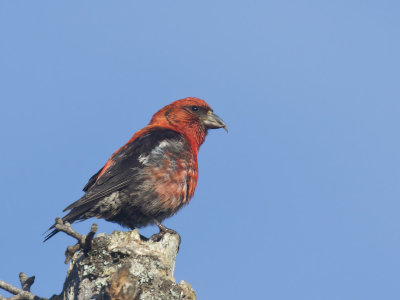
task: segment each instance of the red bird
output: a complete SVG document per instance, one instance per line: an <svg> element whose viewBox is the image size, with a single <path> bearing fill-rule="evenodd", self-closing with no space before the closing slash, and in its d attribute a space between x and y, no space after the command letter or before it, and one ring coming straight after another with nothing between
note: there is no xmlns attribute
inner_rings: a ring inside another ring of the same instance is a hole
<svg viewBox="0 0 400 300"><path fill-rule="evenodd" d="M184 204L188 204L194 193L198 177L198 167L197 156L199 149L206 137L208 129L227 128L223 120L217 116L206 102L198 98L189 97L171 103L160 110L154 115L148 125L134 134L132 138L122 147L115 152L101 169L91 177L83 190L86 194L63 210L70 212L61 219L70 223L85 220L92 217L101 218L132 229L155 223L160 229L160 233L169 230L160 223L166 218L175 214ZM59 231L55 229L45 237L45 242Z"/></svg>

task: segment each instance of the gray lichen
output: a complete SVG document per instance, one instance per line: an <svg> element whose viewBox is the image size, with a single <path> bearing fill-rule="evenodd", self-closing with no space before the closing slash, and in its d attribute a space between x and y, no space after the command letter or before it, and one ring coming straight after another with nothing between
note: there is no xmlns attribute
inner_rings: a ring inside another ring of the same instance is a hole
<svg viewBox="0 0 400 300"><path fill-rule="evenodd" d="M176 283L173 275L176 257L179 248L180 238L178 234L165 233L159 241L143 240L137 230L125 232L114 232L110 235L100 234L93 240L91 249L86 253L77 251L72 258L62 293L56 298L67 300L76 299L80 300L93 299L132 300L185 299L196 299L196 295L190 285L186 282Z"/></svg>

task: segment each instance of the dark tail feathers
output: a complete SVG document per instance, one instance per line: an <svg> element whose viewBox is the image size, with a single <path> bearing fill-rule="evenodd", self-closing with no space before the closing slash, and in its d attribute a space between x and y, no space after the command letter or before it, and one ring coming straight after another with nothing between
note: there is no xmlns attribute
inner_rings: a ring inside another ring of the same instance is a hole
<svg viewBox="0 0 400 300"><path fill-rule="evenodd" d="M60 231L56 229L54 229L52 232L48 233L43 241L44 242L45 242L49 239L55 235ZM44 234L45 234L52 229L56 227L54 226L56 225L52 225Z"/></svg>

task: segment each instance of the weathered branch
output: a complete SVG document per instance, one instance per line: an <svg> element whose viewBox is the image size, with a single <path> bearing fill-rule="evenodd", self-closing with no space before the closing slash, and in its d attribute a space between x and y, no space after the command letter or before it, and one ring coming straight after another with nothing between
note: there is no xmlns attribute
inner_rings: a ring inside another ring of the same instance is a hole
<svg viewBox="0 0 400 300"><path fill-rule="evenodd" d="M80 250L87 251L91 249L92 241L97 231L97 224L92 224L90 232L86 235L82 235L72 229L70 223L66 222L64 223L61 218L56 218L56 226L55 224L56 229L67 234L76 239L79 242L73 246L66 247L65 255L66 257L65 262L66 265L76 252Z"/></svg>
<svg viewBox="0 0 400 300"><path fill-rule="evenodd" d="M56 229L74 237L77 241L76 245L68 247L66 251L66 262L72 260L61 293L52 296L49 300L70 300L74 299L87 300L93 299L112 300L143 300L158 299L181 300L195 300L196 296L190 285L183 281L178 284L173 276L175 265L176 256L179 250L180 236L175 231L161 228L159 233L149 239L142 237L137 230L122 232L116 231L109 235L101 234L94 238L98 226L94 223L88 235L82 235L73 230L69 223L63 223L61 219L56 219ZM0 280L0 288L15 295L11 297L0 296L0 300L47 300L46 298L38 297L29 291L34 281L34 276L30 277L23 273L19 274L22 290Z"/></svg>
<svg viewBox="0 0 400 300"><path fill-rule="evenodd" d="M99 234L93 241L91 250L86 253L79 252L73 256L66 281L60 298L64 300L80 299L84 300L95 299L129 300L144 299L194 300L196 296L193 290L188 283L184 282L177 283L173 276L176 257L181 239L177 233L173 234L167 231L159 235L160 239L156 242L151 239L143 240L137 230L126 232L120 232L116 231L109 235Z"/></svg>
<svg viewBox="0 0 400 300"><path fill-rule="evenodd" d="M33 284L35 280L35 276L29 277L23 272L20 272L19 274L19 278L21 283L22 289L23 291L27 291L30 292L30 289Z"/></svg>
<svg viewBox="0 0 400 300"><path fill-rule="evenodd" d="M15 295L9 298L6 298L0 295L0 300L6 300L4 299L13 300L47 300L47 298L38 297L30 292L30 288L31 286L34 282L35 276L29 277L24 273L22 271L19 275L20 280L22 288L22 289L17 288L12 285L0 280L0 288L9 292Z"/></svg>

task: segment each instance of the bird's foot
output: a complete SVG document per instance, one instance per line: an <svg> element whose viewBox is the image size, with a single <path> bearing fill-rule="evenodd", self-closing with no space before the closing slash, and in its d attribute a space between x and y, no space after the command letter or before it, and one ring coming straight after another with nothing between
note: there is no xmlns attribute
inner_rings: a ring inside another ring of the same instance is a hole
<svg viewBox="0 0 400 300"><path fill-rule="evenodd" d="M170 233L168 234L176 235L180 238L179 234L176 231L166 227L159 222L158 220L154 220L154 222L158 227L160 231L156 234L153 234L150 238L151 241L156 242L160 241L163 237L165 233Z"/></svg>
<svg viewBox="0 0 400 300"><path fill-rule="evenodd" d="M64 223L61 218L57 218L55 226L57 230L61 231L75 238L78 242L74 246L70 246L66 248L65 255L66 259L64 260L66 265L69 261L77 251L82 250L86 252L90 250L92 243L93 238L97 231L97 224L92 224L90 232L86 235L82 235L72 229L70 223L66 222Z"/></svg>
<svg viewBox="0 0 400 300"><path fill-rule="evenodd" d="M160 231L160 232L165 233L169 233L173 235L175 234L178 235L178 233L174 230L166 227L159 222L157 221L156 225L159 227Z"/></svg>

